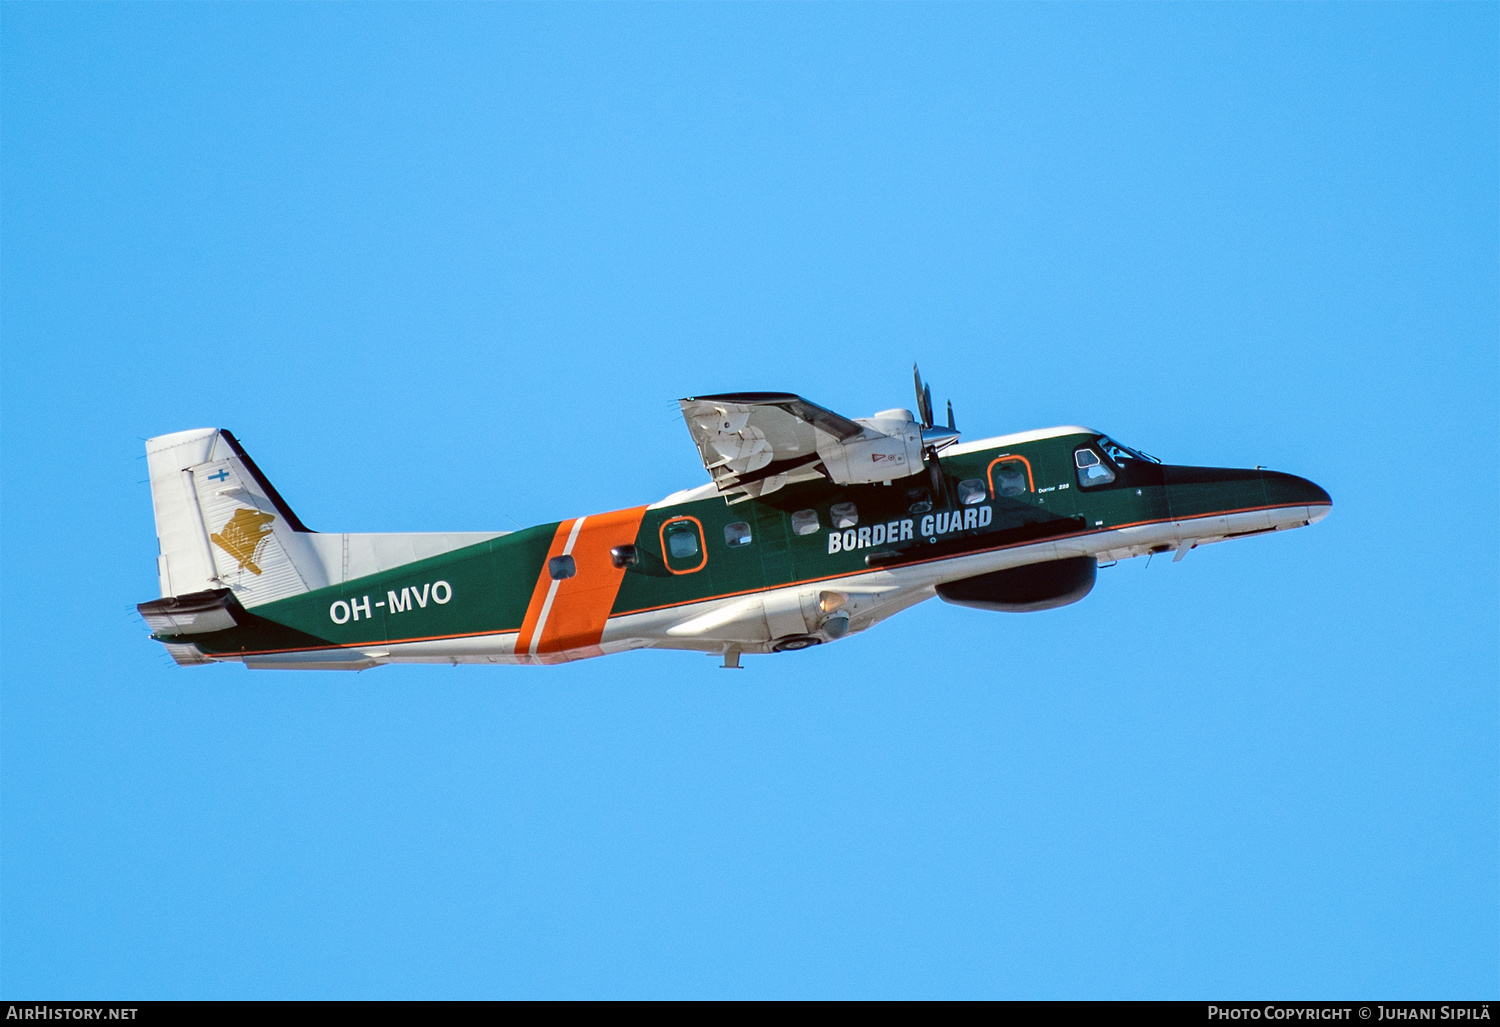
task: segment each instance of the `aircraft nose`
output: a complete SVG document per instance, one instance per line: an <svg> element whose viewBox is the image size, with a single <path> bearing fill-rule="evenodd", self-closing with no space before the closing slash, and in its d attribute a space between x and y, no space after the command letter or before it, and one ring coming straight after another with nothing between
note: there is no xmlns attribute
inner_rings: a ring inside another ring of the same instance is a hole
<svg viewBox="0 0 1500 1027"><path fill-rule="evenodd" d="M1268 501L1276 505L1308 507L1310 521L1314 523L1323 519L1331 511L1332 499L1328 492L1310 480L1283 472L1262 471Z"/></svg>
<svg viewBox="0 0 1500 1027"><path fill-rule="evenodd" d="M1272 515L1287 526L1318 522L1331 510L1332 500L1327 492L1311 481L1291 474L1261 469L1194 467L1164 465L1161 470L1174 516L1189 518L1220 513L1270 509L1284 512Z"/></svg>

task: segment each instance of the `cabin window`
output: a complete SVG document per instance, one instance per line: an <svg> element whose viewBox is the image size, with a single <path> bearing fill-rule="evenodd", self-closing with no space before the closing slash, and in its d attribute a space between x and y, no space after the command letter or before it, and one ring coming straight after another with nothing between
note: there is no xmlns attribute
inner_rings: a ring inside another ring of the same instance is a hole
<svg viewBox="0 0 1500 1027"><path fill-rule="evenodd" d="M1115 480L1115 474L1102 460L1095 451L1086 446L1075 450L1075 463L1078 473L1078 479L1081 486L1087 487L1108 484Z"/></svg>
<svg viewBox="0 0 1500 1027"><path fill-rule="evenodd" d="M686 559L696 556L699 552L699 544L696 531L689 525L667 533L669 555L675 559Z"/></svg>
<svg viewBox="0 0 1500 1027"><path fill-rule="evenodd" d="M752 541L752 533L750 525L746 522L737 522L727 525L724 529L725 545L731 548L741 547L750 545Z"/></svg>
<svg viewBox="0 0 1500 1027"><path fill-rule="evenodd" d="M841 530L855 527L858 523L858 512L855 504L846 502L832 505L830 511L833 527Z"/></svg>
<svg viewBox="0 0 1500 1027"><path fill-rule="evenodd" d="M908 503L908 513L913 516L917 516L930 512L932 508L931 493L925 488L913 488L906 491Z"/></svg>
<svg viewBox="0 0 1500 1027"><path fill-rule="evenodd" d="M548 570L550 577L554 580L561 580L574 577L577 571L575 559L570 555L562 555L553 557L548 560Z"/></svg>
<svg viewBox="0 0 1500 1027"><path fill-rule="evenodd" d="M662 524L660 531L662 550L668 572L675 574L687 574L700 570L706 565L707 559L700 521L690 516L679 516L668 520Z"/></svg>
<svg viewBox="0 0 1500 1027"><path fill-rule="evenodd" d="M960 482L958 488L959 497L962 505L973 505L981 503L987 498L987 489L984 481L979 479L969 479Z"/></svg>
<svg viewBox="0 0 1500 1027"><path fill-rule="evenodd" d="M1009 497L1021 495L1029 491L1026 467L1018 460L1005 460L994 463L992 472L996 496Z"/></svg>
<svg viewBox="0 0 1500 1027"><path fill-rule="evenodd" d="M803 536L815 533L820 529L820 521L816 510L807 509L794 512L791 518L792 529L795 535Z"/></svg>

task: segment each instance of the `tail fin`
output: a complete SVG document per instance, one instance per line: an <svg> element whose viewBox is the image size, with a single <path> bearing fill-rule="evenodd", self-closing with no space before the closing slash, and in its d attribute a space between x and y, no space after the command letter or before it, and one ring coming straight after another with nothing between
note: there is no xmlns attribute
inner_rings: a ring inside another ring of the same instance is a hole
<svg viewBox="0 0 1500 1027"><path fill-rule="evenodd" d="M308 540L309 532L228 430L197 429L152 438L146 445L159 549L158 570L163 598L228 588L242 606L249 608L327 585L326 572Z"/></svg>

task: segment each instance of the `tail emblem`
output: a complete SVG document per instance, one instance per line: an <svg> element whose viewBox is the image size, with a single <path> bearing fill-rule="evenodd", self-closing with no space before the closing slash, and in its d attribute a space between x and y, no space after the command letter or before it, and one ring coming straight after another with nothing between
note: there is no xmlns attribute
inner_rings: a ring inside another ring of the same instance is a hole
<svg viewBox="0 0 1500 1027"><path fill-rule="evenodd" d="M254 562L260 547L269 537L271 532L270 523L275 519L274 515L241 507L218 533L210 536L212 542L225 551L238 562L240 569L250 571L259 577L263 571Z"/></svg>

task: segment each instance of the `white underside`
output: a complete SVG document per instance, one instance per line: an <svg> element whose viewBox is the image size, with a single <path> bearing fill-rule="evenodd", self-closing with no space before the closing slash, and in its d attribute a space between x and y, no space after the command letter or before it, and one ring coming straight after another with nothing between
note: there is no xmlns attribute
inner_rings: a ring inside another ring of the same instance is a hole
<svg viewBox="0 0 1500 1027"><path fill-rule="evenodd" d="M936 585L982 574L1069 557L1092 556L1102 563L1171 550L1178 560L1191 549L1239 535L1292 528L1319 521L1330 511L1326 506L1291 506L1280 508L1097 531L1092 534L918 564L873 570L811 583L610 618L599 645L550 654L514 654L517 632L458 638L248 657L216 657L223 662L243 662L252 669L325 669L358 670L389 663L480 664L554 664L641 648L673 649L717 653L768 653L776 639L794 635L826 635L818 598L830 592L840 601L839 612L848 616L848 634L860 633L899 611L935 596Z"/></svg>

